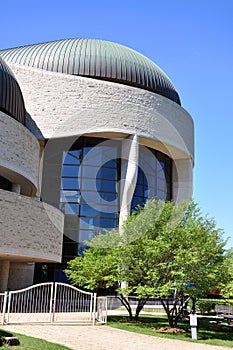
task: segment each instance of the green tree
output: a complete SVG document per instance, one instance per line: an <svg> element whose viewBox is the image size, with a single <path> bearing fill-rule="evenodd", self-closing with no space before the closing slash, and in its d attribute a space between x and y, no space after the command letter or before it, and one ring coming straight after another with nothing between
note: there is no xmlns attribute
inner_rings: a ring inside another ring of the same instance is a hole
<svg viewBox="0 0 233 350"><path fill-rule="evenodd" d="M225 266L224 270L228 270L229 272L229 274L227 282L220 285L221 295L230 303L232 303L233 295L233 252L232 248L231 248L226 255Z"/></svg>
<svg viewBox="0 0 233 350"><path fill-rule="evenodd" d="M135 315L136 320L149 297L158 297L167 315L170 327L175 327L189 300L193 300L193 308L195 308L195 300L204 295L207 290L218 287L221 283L225 283L228 277L228 270L222 268L225 263L225 243L222 238L222 231L217 229L213 220L202 216L197 206L193 201L175 206L173 202L166 202L151 200L146 203L144 207L140 208L129 217L124 224L122 236L116 231L105 232L107 234L97 236L89 243L90 247L85 253L83 258L77 258L70 262L66 272L73 283L93 290L98 287L111 288L116 292L132 318L132 311L126 295L134 295L138 297L138 302ZM119 281L127 281L127 286L122 288Z"/></svg>

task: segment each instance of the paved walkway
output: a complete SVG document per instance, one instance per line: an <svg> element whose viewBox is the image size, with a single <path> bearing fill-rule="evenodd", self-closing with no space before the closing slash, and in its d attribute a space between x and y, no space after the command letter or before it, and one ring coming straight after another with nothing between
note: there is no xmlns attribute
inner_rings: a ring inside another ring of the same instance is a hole
<svg viewBox="0 0 233 350"><path fill-rule="evenodd" d="M88 326L74 325L42 324L20 324L16 325L1 326L2 329L8 330L13 333L19 333L43 339L69 347L74 350L156 350L217 350L230 349L225 347L211 346L202 344L162 338L139 334L116 329L106 326Z"/></svg>

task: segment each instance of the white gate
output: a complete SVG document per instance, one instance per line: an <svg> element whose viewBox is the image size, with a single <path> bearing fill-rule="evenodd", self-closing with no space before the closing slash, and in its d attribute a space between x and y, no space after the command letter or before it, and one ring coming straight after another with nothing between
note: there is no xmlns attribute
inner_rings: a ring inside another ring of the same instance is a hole
<svg viewBox="0 0 233 350"><path fill-rule="evenodd" d="M83 291L73 286L62 283L55 283L54 303L53 312L53 322L93 322L95 321L96 295L92 293Z"/></svg>
<svg viewBox="0 0 233 350"><path fill-rule="evenodd" d="M2 324L16 323L51 322L91 322L94 324L95 320L96 298L96 294L86 292L67 284L54 282L34 285L21 290L6 292L2 303Z"/></svg>

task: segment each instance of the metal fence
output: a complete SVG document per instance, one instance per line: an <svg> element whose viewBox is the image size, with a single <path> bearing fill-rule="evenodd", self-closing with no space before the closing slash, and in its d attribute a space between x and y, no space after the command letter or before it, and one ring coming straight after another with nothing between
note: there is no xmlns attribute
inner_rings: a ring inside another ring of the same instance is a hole
<svg viewBox="0 0 233 350"><path fill-rule="evenodd" d="M229 305L215 305L215 312L218 314L231 314L232 316L233 312L233 306Z"/></svg>
<svg viewBox="0 0 233 350"><path fill-rule="evenodd" d="M96 294L84 291L70 285L62 283L50 283L44 283L32 286L21 290L0 293L0 313L2 324L19 323L23 323L48 322L52 323L61 322L78 322L95 324L95 322L100 323L106 323L109 315L127 315L127 311L118 296L104 296L96 298ZM141 314L149 314L153 315L164 314L164 310L158 299L154 298L150 298L143 307ZM129 296L127 299L134 313L136 309L138 298Z"/></svg>
<svg viewBox="0 0 233 350"><path fill-rule="evenodd" d="M107 296L105 297L98 297L97 300L98 307L97 310L97 314L99 313L101 309L101 314L105 316L101 317L98 318L101 318L102 322L107 322L107 316L119 315L123 316L128 314L126 309L122 303L119 297L115 296ZM159 300L155 298L150 298L146 303L143 308L140 314L159 315L164 314L165 312ZM137 306L138 298L129 296L127 299L131 307L133 312L135 312ZM171 299L171 306L172 304L173 303Z"/></svg>
<svg viewBox="0 0 233 350"><path fill-rule="evenodd" d="M49 322L53 323L58 322L92 322L94 325L96 310L96 294L84 291L70 285L56 282L57 283L45 283L39 284L20 290L1 293L0 298L0 307L2 319L2 324L17 323Z"/></svg>

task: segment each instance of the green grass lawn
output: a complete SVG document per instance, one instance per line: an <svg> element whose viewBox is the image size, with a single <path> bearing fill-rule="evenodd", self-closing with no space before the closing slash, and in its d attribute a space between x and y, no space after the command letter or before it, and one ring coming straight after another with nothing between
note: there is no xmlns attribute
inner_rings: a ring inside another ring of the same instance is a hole
<svg viewBox="0 0 233 350"><path fill-rule="evenodd" d="M13 333L15 334L13 335L18 337L21 345L8 347L9 346L2 346L1 349L7 349L28 350L70 350L70 348L60 345L48 342L44 340L23 335ZM3 330L0 330L0 337L3 336L12 336L12 333L7 332Z"/></svg>
<svg viewBox="0 0 233 350"><path fill-rule="evenodd" d="M107 324L112 327L129 331L144 334L161 337L183 340L188 341L195 341L191 339L191 331L188 318L182 322L178 324L178 328L184 329L187 333L178 334L162 333L155 330L153 328L167 327L168 323L165 316L143 316L139 318L139 322L127 322L128 317L116 316L109 316ZM197 334L198 340L194 342L204 343L212 345L224 346L233 348L233 330L224 330L221 332L218 330L214 331L212 330L209 322L212 318L198 318L198 329Z"/></svg>

